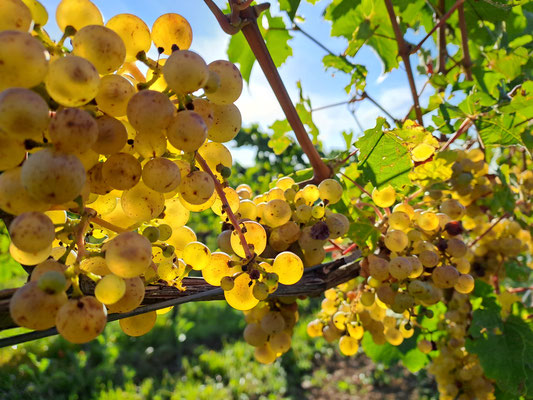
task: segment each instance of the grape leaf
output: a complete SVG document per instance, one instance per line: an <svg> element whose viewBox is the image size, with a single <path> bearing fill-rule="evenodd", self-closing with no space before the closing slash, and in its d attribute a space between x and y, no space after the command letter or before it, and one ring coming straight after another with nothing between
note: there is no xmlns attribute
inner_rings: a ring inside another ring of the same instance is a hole
<svg viewBox="0 0 533 400"><path fill-rule="evenodd" d="M242 32L239 32L231 37L227 51L228 59L234 63L239 64L239 68L244 80L249 83L249 81L252 69L256 59L253 53L250 49L248 44Z"/></svg>
<svg viewBox="0 0 533 400"><path fill-rule="evenodd" d="M291 20L294 20L297 10L300 4L301 0L280 0L279 3L280 10L286 11L288 15Z"/></svg>
<svg viewBox="0 0 533 400"><path fill-rule="evenodd" d="M401 359L403 364L410 372L414 373L425 367L430 361L427 355L421 352L418 348L410 349L406 354L404 354Z"/></svg>
<svg viewBox="0 0 533 400"><path fill-rule="evenodd" d="M276 120L272 125L268 127L273 130L273 134L268 142L268 146L273 149L274 153L277 155L283 153L292 142L292 141L287 134L289 132L292 130L287 120Z"/></svg>
<svg viewBox="0 0 533 400"><path fill-rule="evenodd" d="M467 351L477 354L486 376L495 380L497 385L502 391L519 396L530 397L533 393L533 324L527 323L518 317L512 315L504 322L500 320L497 313L488 318L486 310L483 315L483 323L487 329L483 333L471 329L470 334L474 337L466 342ZM474 312L473 320L479 319L481 315ZM495 320L499 322L494 324Z"/></svg>
<svg viewBox="0 0 533 400"><path fill-rule="evenodd" d="M362 177L365 182L369 181L377 188L390 184L394 187L399 188L411 182L408 175L412 167L412 162L407 149L402 144L401 140L387 132L383 132L383 128L386 123L385 118L378 118L375 127L365 131L364 135L357 141L355 145L359 150L359 169L362 170Z"/></svg>

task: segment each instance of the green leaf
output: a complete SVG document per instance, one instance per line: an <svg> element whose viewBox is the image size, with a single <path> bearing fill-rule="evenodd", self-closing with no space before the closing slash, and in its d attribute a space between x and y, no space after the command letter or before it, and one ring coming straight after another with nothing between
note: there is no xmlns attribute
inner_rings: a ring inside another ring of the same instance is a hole
<svg viewBox="0 0 533 400"><path fill-rule="evenodd" d="M480 137L486 146L501 146L520 145L524 146L525 144L519 132L518 133L513 125L513 118L509 114L497 116L490 115L476 121L476 125L478 129Z"/></svg>
<svg viewBox="0 0 533 400"><path fill-rule="evenodd" d="M279 2L279 6L281 10L286 11L290 19L293 20L296 14L298 8L300 4L301 0L280 0Z"/></svg>
<svg viewBox="0 0 533 400"><path fill-rule="evenodd" d="M375 344L370 333L365 331L361 344L365 354L375 362L379 362L389 366L401 360L401 353L397 347L393 346L388 343L381 345Z"/></svg>
<svg viewBox="0 0 533 400"><path fill-rule="evenodd" d="M401 358L403 364L410 372L414 373L420 370L426 366L430 361L429 357L416 348L410 350L405 354Z"/></svg>
<svg viewBox="0 0 533 400"><path fill-rule="evenodd" d="M239 32L231 37L227 51L229 61L234 63L239 64L241 74L246 82L249 82L250 77L252 69L256 59L253 53L250 49L248 44L242 32Z"/></svg>
<svg viewBox="0 0 533 400"><path fill-rule="evenodd" d="M351 238L357 245L361 247L365 247L369 245L369 243L377 243L380 237L380 233L374 225L370 223L358 222L353 222L350 226L347 236Z"/></svg>
<svg viewBox="0 0 533 400"><path fill-rule="evenodd" d="M487 318L486 312L483 316L483 321L477 321L481 316L474 311L473 320L477 322L476 326L483 324L485 328L482 335L480 332L471 332L473 339L467 340L466 347L468 351L477 354L486 376L495 380L497 385L502 391L519 396L529 397L533 395L533 324L527 323L518 317L512 315L504 322L500 321L498 312L493 312L492 318Z"/></svg>
<svg viewBox="0 0 533 400"><path fill-rule="evenodd" d="M277 155L283 153L292 142L292 140L286 134L292 130L287 120L276 120L272 125L268 127L274 131L274 132L271 138L268 142L268 146L273 149L274 153Z"/></svg>
<svg viewBox="0 0 533 400"><path fill-rule="evenodd" d="M355 145L360 151L359 156L360 161L359 167L363 172L362 177L366 182L370 181L375 187L381 187L389 184L394 187L399 188L411 182L408 175L412 167L412 162L407 149L402 144L400 140L393 135L383 132L383 128L386 123L385 118L378 118L375 127L365 131L364 135L357 141Z"/></svg>

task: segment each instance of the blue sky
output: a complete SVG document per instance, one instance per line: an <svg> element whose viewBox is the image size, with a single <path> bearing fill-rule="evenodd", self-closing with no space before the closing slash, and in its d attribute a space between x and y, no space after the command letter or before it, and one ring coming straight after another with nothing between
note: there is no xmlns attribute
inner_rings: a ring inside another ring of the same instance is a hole
<svg viewBox="0 0 533 400"><path fill-rule="evenodd" d="M191 49L202 55L208 62L227 57L225 52L230 38L222 31L202 0L169 0L146 1L138 0L92 0L100 9L106 20L119 13L132 13L142 18L150 28L156 18L162 14L172 12L179 13L188 19L193 29L193 41ZM310 98L314 108L348 100L348 96L343 89L349 81L349 76L339 73L335 75L324 71L321 60L326 53L298 32L293 32L293 39L289 42L293 49L293 55L279 70L292 99L297 99L296 81L301 80L306 97ZM402 119L411 106L412 101L403 66L387 75L382 75L383 69L381 63L371 49L364 47L352 61L365 65L368 71L367 84L367 91L395 117ZM245 86L242 96L236 103L241 111L244 126L256 122L266 130L275 120L284 118L281 109L276 100L257 63L253 69L249 87ZM320 130L320 137L327 149L343 148L344 143L341 132L353 130L357 135L360 131L346 105L314 112L313 118ZM318 39L331 50L336 53L341 53L345 50L347 42L343 38L330 38L330 24L321 17L323 11L329 1L321 0L315 5L302 1L298 14L305 16L305 22L300 24L302 28ZM374 126L376 117L383 114L368 101L356 103L356 114L364 129ZM56 24L54 14L59 0L41 0L50 13L49 22L45 28L55 40L61 36ZM235 153L236 159L244 163L250 159L250 150L242 149ZM422 98L424 104L432 91L428 90ZM425 81L421 80L416 82L419 89ZM416 65L417 57L412 55L412 62ZM224 1L217 0L218 5L224 6ZM278 13L274 7L273 14Z"/></svg>

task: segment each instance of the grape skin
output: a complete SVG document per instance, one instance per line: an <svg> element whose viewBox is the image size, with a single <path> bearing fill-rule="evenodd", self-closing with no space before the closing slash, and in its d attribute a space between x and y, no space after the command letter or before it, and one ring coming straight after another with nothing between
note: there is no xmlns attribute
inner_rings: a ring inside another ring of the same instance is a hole
<svg viewBox="0 0 533 400"><path fill-rule="evenodd" d="M214 103L219 104L230 104L235 102L240 96L243 86L243 81L242 76L238 68L231 62L224 60L218 60L208 64L208 71L216 73L220 80L220 84L216 91L207 94L207 98Z"/></svg>
<svg viewBox="0 0 533 400"><path fill-rule="evenodd" d="M119 320L119 324L122 330L125 334L129 336L136 337L141 336L149 332L155 325L157 317L156 311L152 311L144 313L138 315L122 319Z"/></svg>
<svg viewBox="0 0 533 400"><path fill-rule="evenodd" d="M98 72L92 63L85 59L74 55L70 55L54 60L50 65L45 80L46 89L49 95L58 103L66 107L79 107L94 99L98 92L100 80Z"/></svg>
<svg viewBox="0 0 533 400"><path fill-rule="evenodd" d="M97 140L99 133L97 122L89 113L83 110L75 108L66 108L57 112L50 122L49 129L49 134L50 138L54 144L55 148L61 151L73 153L81 153L90 149Z"/></svg>
<svg viewBox="0 0 533 400"><path fill-rule="evenodd" d="M232 140L238 133L242 124L242 119L240 111L234 104L220 105L212 104L213 114L213 124L208 131L208 138L214 142L223 143Z"/></svg>
<svg viewBox="0 0 533 400"><path fill-rule="evenodd" d="M120 36L112 30L106 27L99 25L87 25L76 32L72 40L73 50L73 54L84 58L91 62L100 74L108 74L118 69L124 62L126 55L126 48L124 43Z"/></svg>
<svg viewBox="0 0 533 400"><path fill-rule="evenodd" d="M0 31L9 30L15 30L23 32L28 32L32 21L32 15L30 9L20 0L4 0L0 6Z"/></svg>
<svg viewBox="0 0 533 400"><path fill-rule="evenodd" d="M11 317L15 323L29 329L41 330L50 328L54 326L57 312L68 300L67 296L65 292L61 292L54 294L48 294L39 288L37 281L33 281L26 284L17 290L13 295L9 303L9 309Z"/></svg>
<svg viewBox="0 0 533 400"><path fill-rule="evenodd" d="M171 122L176 109L167 96L159 92L151 90L142 90L131 97L127 106L127 114L129 123L138 131L146 132L159 131L167 128Z"/></svg>
<svg viewBox="0 0 533 400"><path fill-rule="evenodd" d="M109 155L119 152L126 144L128 137L126 128L119 120L109 116L104 115L96 120L97 126L97 138L90 148L98 154Z"/></svg>
<svg viewBox="0 0 533 400"><path fill-rule="evenodd" d="M71 299L59 309L56 318L56 326L60 335L71 343L85 343L92 340L102 333L107 322L107 314L103 305L95 298L91 296L85 296L78 299Z"/></svg>
<svg viewBox="0 0 533 400"><path fill-rule="evenodd" d="M161 193L167 193L172 191L177 188L181 181L181 176L179 167L171 161L165 158L158 157L147 162L144 166L142 172L142 179L145 185L151 189Z"/></svg>
<svg viewBox="0 0 533 400"><path fill-rule="evenodd" d="M126 190L131 188L137 184L141 178L142 170L140 162L132 155L125 153L115 153L107 159L102 168L102 174L106 183L115 189L122 190Z"/></svg>
<svg viewBox="0 0 533 400"><path fill-rule="evenodd" d="M257 305L259 301L253 294L253 285L249 285L252 281L247 273L243 273L234 279L234 287L228 291L224 291L224 296L228 304L232 307L238 310L249 310Z"/></svg>
<svg viewBox="0 0 533 400"><path fill-rule="evenodd" d="M62 0L57 7L56 12L56 20L61 31L65 31L65 29L68 25L73 26L77 31L87 25L103 25L103 19L101 14L97 7L89 0Z"/></svg>
<svg viewBox="0 0 533 400"><path fill-rule="evenodd" d="M56 204L64 203L74 199L80 194L86 179L86 174L82 163L75 155L62 153L46 148L35 153L24 162L21 172L21 181L25 188L32 196L41 201Z"/></svg>
<svg viewBox="0 0 533 400"><path fill-rule="evenodd" d="M151 262L152 257L151 244L145 237L135 232L126 232L118 235L107 244L105 255L105 260L110 270L116 275L123 278L133 278L141 275L147 269Z"/></svg>
<svg viewBox="0 0 533 400"><path fill-rule="evenodd" d="M244 235L246 241L249 246L251 251L258 255L259 255L265 250L267 241L266 233L263 227L259 223L252 221L247 221L243 223L244 229L245 230ZM231 245L235 253L241 257L246 257L244 249L240 241L239 235L233 230L231 238Z"/></svg>
<svg viewBox="0 0 533 400"><path fill-rule="evenodd" d="M101 303L106 304L111 304L115 303L121 299L124 295L126 290L126 284L124 279L112 274L110 274L103 277L97 284L95 288L95 296Z"/></svg>
<svg viewBox="0 0 533 400"><path fill-rule="evenodd" d="M46 58L44 46L38 40L34 38L28 33L6 30L0 32L0 92L11 87L30 88L36 86L44 80L48 70L48 62Z"/></svg>
<svg viewBox="0 0 533 400"><path fill-rule="evenodd" d="M207 81L209 72L206 64L201 56L194 52L186 50L181 50L172 53L163 66L163 76L169 87L178 94L186 94L194 92L204 86Z"/></svg>
<svg viewBox="0 0 533 400"><path fill-rule="evenodd" d="M43 133L47 128L50 120L49 113L49 107L42 97L30 90L22 88L10 88L0 92L0 124L3 135L21 142L26 139L31 139L37 141L42 140Z"/></svg>
<svg viewBox="0 0 533 400"><path fill-rule="evenodd" d="M199 149L204 143L207 137L207 127L201 116L193 111L185 110L178 112L168 127L167 132L168 141L176 148L185 152L193 152Z"/></svg>
<svg viewBox="0 0 533 400"><path fill-rule="evenodd" d="M165 200L163 194L155 191L147 187L143 182L139 182L137 185L130 189L123 192L121 199L122 208L126 216L138 222L147 222L159 216L163 212L165 205Z"/></svg>
<svg viewBox="0 0 533 400"><path fill-rule="evenodd" d="M133 62L137 60L136 56L140 51L148 52L151 45L151 39L150 30L143 20L136 16L131 14L124 13L113 16L106 24L106 27L118 34L124 43L126 52L125 62Z"/></svg>
<svg viewBox="0 0 533 400"><path fill-rule="evenodd" d="M9 227L9 233L13 244L22 251L29 252L38 252L50 246L55 238L55 227L49 217L42 213L38 212L26 212L16 217L11 223Z"/></svg>
<svg viewBox="0 0 533 400"><path fill-rule="evenodd" d="M99 87L95 99L98 105L99 109L113 117L120 117L126 115L127 111L127 106L131 97L135 94L135 89L131 83L125 78L119 75L106 75L101 78Z"/></svg>
<svg viewBox="0 0 533 400"><path fill-rule="evenodd" d="M145 288L142 279L138 277L125 280L126 286L126 290L124 294L120 300L112 304L107 306L110 313L123 313L131 311L137 308L142 302L144 298L145 292Z"/></svg>
<svg viewBox="0 0 533 400"><path fill-rule="evenodd" d="M174 44L178 46L179 50L186 50L189 48L192 41L192 30L187 20L179 14L172 13L168 13L157 18L152 27L151 33L154 44L158 47L162 47L165 51L163 53L168 55L178 53L176 52L172 53L172 45Z"/></svg>
<svg viewBox="0 0 533 400"><path fill-rule="evenodd" d="M182 178L180 186L180 194L184 200L194 205L199 205L204 203L210 199L215 190L215 185L213 180L207 172L201 171L195 171Z"/></svg>

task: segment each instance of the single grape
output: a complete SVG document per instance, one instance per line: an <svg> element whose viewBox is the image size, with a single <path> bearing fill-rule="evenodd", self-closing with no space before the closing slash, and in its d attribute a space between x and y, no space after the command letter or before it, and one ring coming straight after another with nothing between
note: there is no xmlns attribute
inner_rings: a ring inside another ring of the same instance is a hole
<svg viewBox="0 0 533 400"><path fill-rule="evenodd" d="M232 307L238 310L249 310L258 304L259 300L253 295L253 286L252 281L248 273L244 273L234 278L234 285L232 289L224 292L224 296L228 304Z"/></svg>
<svg viewBox="0 0 533 400"><path fill-rule="evenodd" d="M128 120L133 127L139 131L149 132L162 130L167 128L171 122L176 109L167 96L159 92L151 90L142 90L131 97L127 106L127 112Z"/></svg>
<svg viewBox="0 0 533 400"><path fill-rule="evenodd" d="M446 245L447 243L446 252L449 254L453 257L458 258L462 257L466 255L468 249L466 245L462 240L454 238L447 240Z"/></svg>
<svg viewBox="0 0 533 400"><path fill-rule="evenodd" d="M283 225L289 221L292 215L292 211L289 204L286 201L278 199L273 199L266 203L265 207L263 211L263 219L267 225L274 228Z"/></svg>
<svg viewBox="0 0 533 400"><path fill-rule="evenodd" d="M143 182L139 182L136 186L123 192L121 199L122 208L126 216L138 222L147 222L159 216L163 212L165 204L164 195L147 187Z"/></svg>
<svg viewBox="0 0 533 400"><path fill-rule="evenodd" d="M267 342L262 345L255 348L254 353L254 358L259 362L263 364L271 364L277 359L276 354L271 348L268 342Z"/></svg>
<svg viewBox="0 0 533 400"><path fill-rule="evenodd" d="M27 191L35 198L44 202L59 204L72 200L80 194L86 179L86 174L82 163L75 155L58 152L51 149L45 148L34 153L24 162L21 172L21 181Z"/></svg>
<svg viewBox="0 0 533 400"><path fill-rule="evenodd" d="M422 229L426 231L432 231L439 228L439 219L436 214L432 212L427 211L419 214L415 216L416 224Z"/></svg>
<svg viewBox="0 0 533 400"><path fill-rule="evenodd" d="M110 155L119 152L126 144L128 137L127 131L122 122L115 118L104 115L96 120L98 133L95 142L91 145L92 150L99 154Z"/></svg>
<svg viewBox="0 0 533 400"><path fill-rule="evenodd" d="M136 133L134 141L134 150L142 157L148 159L154 157L161 157L167 150L167 139L165 135L165 131L161 130L162 131L155 131L151 132L145 131L140 131Z"/></svg>
<svg viewBox="0 0 533 400"><path fill-rule="evenodd" d="M114 31L122 40L125 46L126 55L124 60L127 62L132 62L137 61L137 54L142 51L146 52L150 49L151 43L151 39L150 30L143 20L136 16L131 14L118 14L109 19L106 24L106 27Z"/></svg>
<svg viewBox="0 0 533 400"><path fill-rule="evenodd" d="M407 231L410 225L410 218L408 214L402 211L396 211L392 213L388 217L390 229L391 228L396 230Z"/></svg>
<svg viewBox="0 0 533 400"><path fill-rule="evenodd" d="M89 0L62 0L57 7L56 12L56 21L61 31L65 31L66 26L72 26L77 30L79 30L85 26L90 25L103 25L103 19L101 14L97 7Z"/></svg>
<svg viewBox="0 0 533 400"><path fill-rule="evenodd" d="M460 275L458 271L454 267L450 265L445 265L447 266L443 266L435 268L432 273L432 278L433 282L437 287L445 289L446 288L453 288L457 281Z"/></svg>
<svg viewBox="0 0 533 400"><path fill-rule="evenodd" d="M380 190L378 188L374 188L372 192L372 199L377 206L384 208L392 206L396 200L396 190L391 186L389 185L384 188Z"/></svg>
<svg viewBox="0 0 533 400"><path fill-rule="evenodd" d="M106 183L115 189L122 190L126 190L135 186L141 178L142 170L140 162L132 155L125 153L115 153L107 159L102 168L102 174Z"/></svg>
<svg viewBox="0 0 533 400"><path fill-rule="evenodd" d="M189 265L195 270L202 270L208 266L211 260L211 253L208 247L203 244L203 243L195 241L188 244L184 247L183 252L183 259L185 263Z"/></svg>
<svg viewBox="0 0 533 400"><path fill-rule="evenodd" d="M112 274L110 274L103 277L97 284L95 288L95 296L97 300L104 304L111 304L115 303L121 299L124 295L126 291L126 284L124 279Z"/></svg>
<svg viewBox="0 0 533 400"><path fill-rule="evenodd" d="M177 113L168 127L167 132L168 141L176 148L185 152L193 152L199 149L204 143L207 137L207 127L201 116L193 111L185 110Z"/></svg>
<svg viewBox="0 0 533 400"><path fill-rule="evenodd" d="M36 280L28 283L16 290L9 302L9 308L10 316L17 325L30 329L41 330L50 328L54 326L57 312L68 300L67 296L64 291L53 293L48 293L40 289Z"/></svg>
<svg viewBox="0 0 533 400"><path fill-rule="evenodd" d="M175 92L179 94L186 94L194 92L204 86L207 81L209 75L206 63L201 56L194 52L186 50L173 52L166 61L163 67L163 75L169 87Z"/></svg>
<svg viewBox="0 0 533 400"><path fill-rule="evenodd" d="M165 206L164 216L162 220L164 222L170 226L172 230L177 229L185 225L189 221L190 211L184 207L179 198L173 198L166 201Z"/></svg>
<svg viewBox="0 0 533 400"><path fill-rule="evenodd" d="M30 10L22 0L4 0L0 5L0 31L9 30L15 30L23 32L28 32L32 21L32 14Z"/></svg>
<svg viewBox="0 0 533 400"><path fill-rule="evenodd" d="M411 273L413 268L411 263L408 258L404 257L396 257L391 259L388 265L388 268L390 275L399 280L403 280L407 278Z"/></svg>
<svg viewBox="0 0 533 400"><path fill-rule="evenodd" d="M338 202L342 197L343 189L339 182L335 180L331 179L326 179L320 183L318 187L321 199L325 201L329 204L334 204Z"/></svg>
<svg viewBox="0 0 533 400"><path fill-rule="evenodd" d="M267 333L263 331L259 323L253 323L247 324L244 330L243 335L246 342L252 346L257 347L264 345L267 341L268 337Z"/></svg>
<svg viewBox="0 0 533 400"><path fill-rule="evenodd" d="M54 144L55 148L61 151L72 153L80 153L89 150L95 143L99 135L99 128L95 119L87 112L83 110L75 108L67 108L57 111L53 119L51 119L49 127L49 136Z"/></svg>
<svg viewBox="0 0 533 400"><path fill-rule="evenodd" d="M22 0L25 5L29 8L31 12L31 16L35 24L36 25L45 26L48 20L48 14L45 8L39 1L35 0Z"/></svg>
<svg viewBox="0 0 533 400"><path fill-rule="evenodd" d="M296 283L300 280L303 275L304 266L302 260L295 254L291 252L286 251L277 255L272 265L272 269L266 272L273 272L277 274L279 278L279 282L286 285L291 285Z"/></svg>
<svg viewBox="0 0 533 400"><path fill-rule="evenodd" d="M201 171L194 171L183 177L182 178L180 186L180 196L182 196L184 200L194 205L199 205L209 201L215 190L215 185L213 179L207 172Z"/></svg>
<svg viewBox="0 0 533 400"><path fill-rule="evenodd" d="M368 257L369 272L372 277L381 281L387 280L389 276L388 261L384 259L371 254Z"/></svg>
<svg viewBox="0 0 533 400"><path fill-rule="evenodd" d="M384 238L384 242L387 248L392 251L398 253L403 251L407 246L409 242L407 235L403 231L397 230L389 230L386 234Z"/></svg>
<svg viewBox="0 0 533 400"><path fill-rule="evenodd" d="M148 226L143 230L142 235L145 237L152 243L156 242L159 238L160 236L160 232L158 228L153 226Z"/></svg>
<svg viewBox="0 0 533 400"><path fill-rule="evenodd" d="M87 25L77 31L72 40L73 50L73 54L84 58L91 62L100 74L108 74L118 69L124 62L126 55L126 47L121 37L111 29L100 25Z"/></svg>
<svg viewBox="0 0 533 400"><path fill-rule="evenodd" d="M271 335L276 334L281 332L285 329L286 325L283 316L280 312L276 311L268 311L261 320L261 327L267 334Z"/></svg>
<svg viewBox="0 0 533 400"><path fill-rule="evenodd" d="M265 230L259 223L252 221L247 221L242 224L244 237L252 253L259 255L266 249L267 238ZM236 254L241 257L246 257L244 248L236 231L233 231L231 238L231 245L235 253Z"/></svg>
<svg viewBox="0 0 533 400"><path fill-rule="evenodd" d="M234 104L220 105L212 104L213 114L213 124L208 131L208 138L214 142L224 143L233 139L238 133L241 128L242 123L242 119L240 111Z"/></svg>
<svg viewBox="0 0 533 400"><path fill-rule="evenodd" d="M269 287L263 282L256 281L253 287L252 291L253 295L257 300L262 301L267 299L269 294Z"/></svg>
<svg viewBox="0 0 533 400"><path fill-rule="evenodd" d="M26 212L16 217L11 223L9 227L9 232L12 242L19 249L26 252L37 252L49 247L52 243L55 237L55 228L53 223L49 217L42 213L38 212Z"/></svg>
<svg viewBox="0 0 533 400"><path fill-rule="evenodd" d="M126 115L127 111L127 106L131 97L135 94L135 89L131 83L125 78L120 75L106 75L101 78L99 87L95 99L100 110L114 117L120 117Z"/></svg>
<svg viewBox="0 0 533 400"><path fill-rule="evenodd" d="M425 339L421 339L417 344L418 349L423 353L426 354L430 353L433 349L433 347L432 342L429 341Z"/></svg>
<svg viewBox="0 0 533 400"><path fill-rule="evenodd" d="M112 273L111 272L108 267L104 257L98 257L93 257L87 258L81 261L80 266L81 270L85 272L91 273L97 275L104 276Z"/></svg>
<svg viewBox="0 0 533 400"><path fill-rule="evenodd" d="M292 340L291 336L287 332L283 331L283 332L278 333L271 336L268 342L273 352L277 354L282 353L286 353L290 349Z"/></svg>
<svg viewBox="0 0 533 400"><path fill-rule="evenodd" d="M327 216L325 222L328 228L329 232L329 239L333 239L338 238L344 236L348 232L350 225L348 218L344 215L339 213L334 213Z"/></svg>
<svg viewBox="0 0 533 400"><path fill-rule="evenodd" d="M154 44L159 48L163 48L165 54L169 55L180 52L172 52L172 46L176 45L179 50L186 50L190 47L192 40L192 30L187 20L179 14L169 13L160 16L153 24L151 33Z"/></svg>
<svg viewBox="0 0 533 400"><path fill-rule="evenodd" d="M0 92L0 125L2 134L11 139L16 140L20 143L27 139L31 139L37 141L41 141L44 133L48 126L49 120L49 110L48 106L42 97L30 90L22 88L10 88Z"/></svg>
<svg viewBox="0 0 533 400"><path fill-rule="evenodd" d="M45 80L46 90L53 100L66 107L79 107L94 99L98 92L99 88L100 78L98 72L91 62L81 57L73 55L69 55L64 57L55 59L50 65Z"/></svg>
<svg viewBox="0 0 533 400"><path fill-rule="evenodd" d="M165 158L157 157L147 162L144 166L142 172L142 176L144 184L151 189L161 193L167 193L176 189L181 181L181 177L179 167L171 161Z"/></svg>
<svg viewBox="0 0 533 400"><path fill-rule="evenodd" d="M243 83L241 74L238 68L231 62L224 60L218 60L208 64L208 69L210 72L214 72L219 79L219 83L218 87L215 91L206 93L209 100L217 104L230 104L235 102L239 97L242 91Z"/></svg>
<svg viewBox="0 0 533 400"><path fill-rule="evenodd" d="M186 246L188 244L197 240L196 235L192 229L186 226L182 226L173 230L173 235L166 241L170 244L175 247L175 251L182 252Z"/></svg>
<svg viewBox="0 0 533 400"><path fill-rule="evenodd" d="M347 335L343 335L339 340L339 349L343 355L347 356L351 356L356 354L359 348L359 344L357 340L352 337Z"/></svg>
<svg viewBox="0 0 533 400"><path fill-rule="evenodd" d="M60 335L71 343L85 343L90 341L97 337L104 329L107 322L107 314L104 306L95 298L91 296L85 296L78 299L71 299L60 308L56 316L56 326Z"/></svg>
<svg viewBox="0 0 533 400"><path fill-rule="evenodd" d="M0 92L10 87L29 88L36 86L43 81L48 69L48 63L44 46L36 39L27 33L10 30L0 31L0 72Z"/></svg>
<svg viewBox="0 0 533 400"><path fill-rule="evenodd" d="M457 280L454 285L454 287L457 292L467 294L473 291L475 284L474 278L471 275L467 274L461 274L457 279Z"/></svg>
<svg viewBox="0 0 533 400"><path fill-rule="evenodd" d="M126 232L118 235L108 242L105 252L105 260L110 270L116 275L123 278L132 278L142 275L151 262L152 255L150 242L143 236L135 232Z"/></svg>
<svg viewBox="0 0 533 400"><path fill-rule="evenodd" d="M150 331L155 325L157 317L156 311L152 311L144 313L138 315L122 319L119 320L119 324L123 332L129 336L136 337L144 335Z"/></svg>

